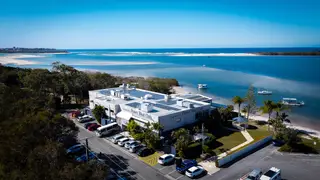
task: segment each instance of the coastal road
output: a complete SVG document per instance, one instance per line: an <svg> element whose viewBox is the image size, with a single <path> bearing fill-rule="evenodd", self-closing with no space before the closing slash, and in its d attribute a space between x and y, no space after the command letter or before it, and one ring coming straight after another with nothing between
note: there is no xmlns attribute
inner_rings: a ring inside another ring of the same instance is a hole
<svg viewBox="0 0 320 180"><path fill-rule="evenodd" d="M265 172L271 167L276 167L281 169L282 180L314 180L319 179L320 175L320 155L291 154L287 153L282 153L278 152L276 147L270 145L265 147L233 164L227 168L223 168L218 172L212 175L211 179L220 180L228 180L241 178L244 175L256 168L258 168Z"/></svg>

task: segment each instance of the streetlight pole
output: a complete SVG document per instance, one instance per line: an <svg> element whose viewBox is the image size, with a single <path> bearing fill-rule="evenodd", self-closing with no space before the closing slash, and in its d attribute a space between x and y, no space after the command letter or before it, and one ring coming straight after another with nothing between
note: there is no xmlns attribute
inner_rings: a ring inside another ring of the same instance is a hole
<svg viewBox="0 0 320 180"><path fill-rule="evenodd" d="M203 154L204 140L204 123L202 123L202 154Z"/></svg>

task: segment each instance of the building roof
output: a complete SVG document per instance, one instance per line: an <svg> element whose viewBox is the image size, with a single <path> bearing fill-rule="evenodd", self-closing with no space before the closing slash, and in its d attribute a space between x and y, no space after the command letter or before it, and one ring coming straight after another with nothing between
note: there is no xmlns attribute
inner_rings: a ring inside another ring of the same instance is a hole
<svg viewBox="0 0 320 180"><path fill-rule="evenodd" d="M160 93L145 90L134 88L127 88L119 87L115 88L103 89L91 91L96 93L96 99L102 101L100 102L106 101L112 104L116 104L123 105L136 110L142 110L142 105L147 106L152 106L152 111L148 111L147 113L157 116L188 110L191 108L195 108L203 106L210 105L211 104L201 101L199 101L188 98L184 98L183 96L170 96ZM200 95L195 95L195 97L199 99L199 97L204 98ZM124 97L120 96L126 96Z"/></svg>

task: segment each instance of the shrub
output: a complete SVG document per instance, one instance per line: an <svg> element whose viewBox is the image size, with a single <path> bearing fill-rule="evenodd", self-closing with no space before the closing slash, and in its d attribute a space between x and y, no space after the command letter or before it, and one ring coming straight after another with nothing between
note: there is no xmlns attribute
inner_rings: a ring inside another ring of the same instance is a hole
<svg viewBox="0 0 320 180"><path fill-rule="evenodd" d="M199 157L202 152L201 143L198 142L190 144L184 152L185 156L185 157L190 158L195 158Z"/></svg>
<svg viewBox="0 0 320 180"><path fill-rule="evenodd" d="M135 133L137 134L133 134L133 138L136 140L143 141L144 139L144 134L142 133Z"/></svg>
<svg viewBox="0 0 320 180"><path fill-rule="evenodd" d="M202 150L206 153L211 153L213 151L208 147L210 146L204 145L202 148Z"/></svg>
<svg viewBox="0 0 320 180"><path fill-rule="evenodd" d="M281 147L279 149L280 152L293 152L293 148L287 144L286 144Z"/></svg>

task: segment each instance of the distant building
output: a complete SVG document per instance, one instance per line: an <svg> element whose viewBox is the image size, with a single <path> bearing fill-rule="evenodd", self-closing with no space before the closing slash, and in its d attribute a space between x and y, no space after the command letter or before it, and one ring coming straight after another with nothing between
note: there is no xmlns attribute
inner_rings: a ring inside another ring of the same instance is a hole
<svg viewBox="0 0 320 180"><path fill-rule="evenodd" d="M89 91L89 106L92 110L97 105L103 106L107 115L108 116L113 119L122 127L126 125L129 121L131 119L135 120L142 127L147 123L159 122L163 127L163 131L168 131L194 123L204 117L208 117L211 106L211 99L201 95L168 95L135 88L124 84L122 86L114 88L105 89Z"/></svg>

